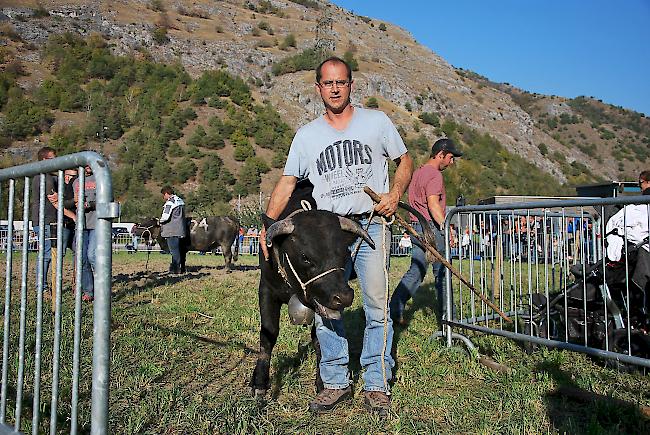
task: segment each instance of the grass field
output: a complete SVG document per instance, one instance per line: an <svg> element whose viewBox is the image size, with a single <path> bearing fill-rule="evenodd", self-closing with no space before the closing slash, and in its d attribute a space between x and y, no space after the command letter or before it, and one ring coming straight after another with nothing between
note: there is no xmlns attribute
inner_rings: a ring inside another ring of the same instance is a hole
<svg viewBox="0 0 650 435"><path fill-rule="evenodd" d="M327 415L311 415L306 409L314 394L315 355L309 343L309 329L291 325L283 308L280 336L272 358L272 386L267 403L259 404L250 397L248 382L256 357L259 321L257 302L258 271L255 257L241 256L233 273L225 274L222 257L190 255L188 259L189 272L181 277L166 275L169 256L151 253L146 272L147 253L130 254L114 254L114 266L110 424L112 433L212 434L263 433L540 433L557 432L580 433L650 433L650 417L641 413L639 406L650 407L650 377L639 374L618 373L583 355L569 352L542 349L528 355L518 343L503 338L470 335L482 353L512 369L506 373L492 371L458 348L446 348L442 342L429 340L430 335L439 329L433 307L431 279L430 275L406 314L411 321L407 329L396 331L397 367L393 395L393 413L383 421L369 414L363 409L359 371L363 317L358 292L353 306L344 316L349 336L355 392L353 400ZM391 265L391 286L395 285L408 266L408 258L393 258ZM590 392L595 400L577 401L556 392L561 386ZM69 386L64 371L59 424L65 430ZM71 323L72 295L65 293L64 329ZM70 359L71 334L65 335L62 356ZM87 325L83 335L85 353L90 349L91 328ZM87 402L80 411L81 422L87 429L89 419ZM89 385L86 381L81 386L82 401L89 401ZM90 362L88 354L82 362L82 371L88 373ZM30 420L30 409L22 412ZM91 314L88 305L83 314Z"/></svg>

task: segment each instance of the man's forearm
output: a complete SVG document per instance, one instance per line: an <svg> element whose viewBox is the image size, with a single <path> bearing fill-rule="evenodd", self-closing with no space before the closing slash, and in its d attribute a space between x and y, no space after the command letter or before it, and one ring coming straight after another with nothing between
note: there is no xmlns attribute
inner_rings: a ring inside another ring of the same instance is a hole
<svg viewBox="0 0 650 435"><path fill-rule="evenodd" d="M434 221L441 227L444 225L445 217L445 212L442 207L441 203L439 201L436 197L428 197L427 200L429 212Z"/></svg>
<svg viewBox="0 0 650 435"><path fill-rule="evenodd" d="M390 191L397 193L400 199L408 187L412 176L413 168L413 162L411 157L406 153L400 157L398 165L396 170L392 187Z"/></svg>
<svg viewBox="0 0 650 435"><path fill-rule="evenodd" d="M295 188L296 182L297 181L295 177L287 176L283 176L276 185L271 195L266 211L266 215L273 219L277 219L284 210L292 193Z"/></svg>

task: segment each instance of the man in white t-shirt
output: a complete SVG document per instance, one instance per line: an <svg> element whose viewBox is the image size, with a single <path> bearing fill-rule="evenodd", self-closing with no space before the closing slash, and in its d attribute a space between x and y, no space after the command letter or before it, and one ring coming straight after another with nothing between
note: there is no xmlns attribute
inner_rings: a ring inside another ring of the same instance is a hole
<svg viewBox="0 0 650 435"><path fill-rule="evenodd" d="M390 119L381 111L353 107L350 103L350 95L353 83L351 69L341 58L331 57L316 68L316 89L325 105L325 114L300 128L293 139L283 174L272 193L266 213L270 218L277 219L284 209L299 179L308 178L314 186L313 195L318 209L326 210L355 219L365 228L373 210L378 216L372 218L367 230L377 247L373 251L366 242L362 242L353 264L361 285L366 321L360 362L364 370L364 404L373 412L386 416L390 407L390 381L394 364L391 352L393 329L388 307L388 264L390 248L390 232L385 218L396 212L399 199L406 189L411 177L413 163L399 134ZM309 404L312 412L326 412L351 396L351 381L348 369L349 353L342 320L325 319L316 315L315 324L322 355L319 368L325 389ZM362 188L367 185L379 194L382 200L376 206ZM397 165L392 187L389 185L388 160L393 160ZM261 243L264 256L268 258L266 245ZM259 236L263 241L267 231L263 228ZM350 248L356 247L356 241Z"/></svg>

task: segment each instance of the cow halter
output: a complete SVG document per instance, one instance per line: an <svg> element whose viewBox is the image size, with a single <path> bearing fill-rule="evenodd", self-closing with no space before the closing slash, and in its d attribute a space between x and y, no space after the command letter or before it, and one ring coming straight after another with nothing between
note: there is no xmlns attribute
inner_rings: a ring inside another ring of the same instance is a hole
<svg viewBox="0 0 650 435"><path fill-rule="evenodd" d="M344 271L346 269L340 268L332 268L312 278L305 282L302 281L298 275L287 253L285 251L284 255L289 266L295 278L301 287L306 302L307 300L307 294L306 290L307 286L322 277L338 270ZM290 218L298 213L311 210L312 208L311 204L305 200L301 200L301 208L297 209L286 217ZM277 251L274 249L275 258L278 265L278 271L288 285L291 287L286 271L280 262L277 257Z"/></svg>
<svg viewBox="0 0 650 435"><path fill-rule="evenodd" d="M305 282L302 281L298 275L294 267L291 262L289 257L287 253L284 253L287 262L295 278L298 282L302 289L306 301L307 299L307 294L306 290L307 286L315 281L328 274L339 270L344 271L344 268L332 268L321 273L312 278ZM286 278L286 272L283 274L288 284L287 276Z"/></svg>

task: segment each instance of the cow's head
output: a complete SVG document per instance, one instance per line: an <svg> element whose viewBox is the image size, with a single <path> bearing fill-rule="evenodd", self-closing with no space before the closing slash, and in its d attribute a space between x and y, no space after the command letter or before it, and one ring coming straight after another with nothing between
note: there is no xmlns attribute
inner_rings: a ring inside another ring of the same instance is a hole
<svg viewBox="0 0 650 435"><path fill-rule="evenodd" d="M311 308L324 318L335 319L339 318L342 309L351 305L354 294L345 277L345 268L350 255L347 247L358 237L362 237L374 250L374 243L368 234L358 223L327 211L315 210L301 212L277 222L265 216L264 222L267 229L266 242L280 273L285 277L292 290L304 305Z"/></svg>
<svg viewBox="0 0 650 435"><path fill-rule="evenodd" d="M159 222L157 218L149 218L141 222L136 224L134 230L133 229L135 235L142 238L145 242L149 243L153 243L159 238L160 234L160 226Z"/></svg>

